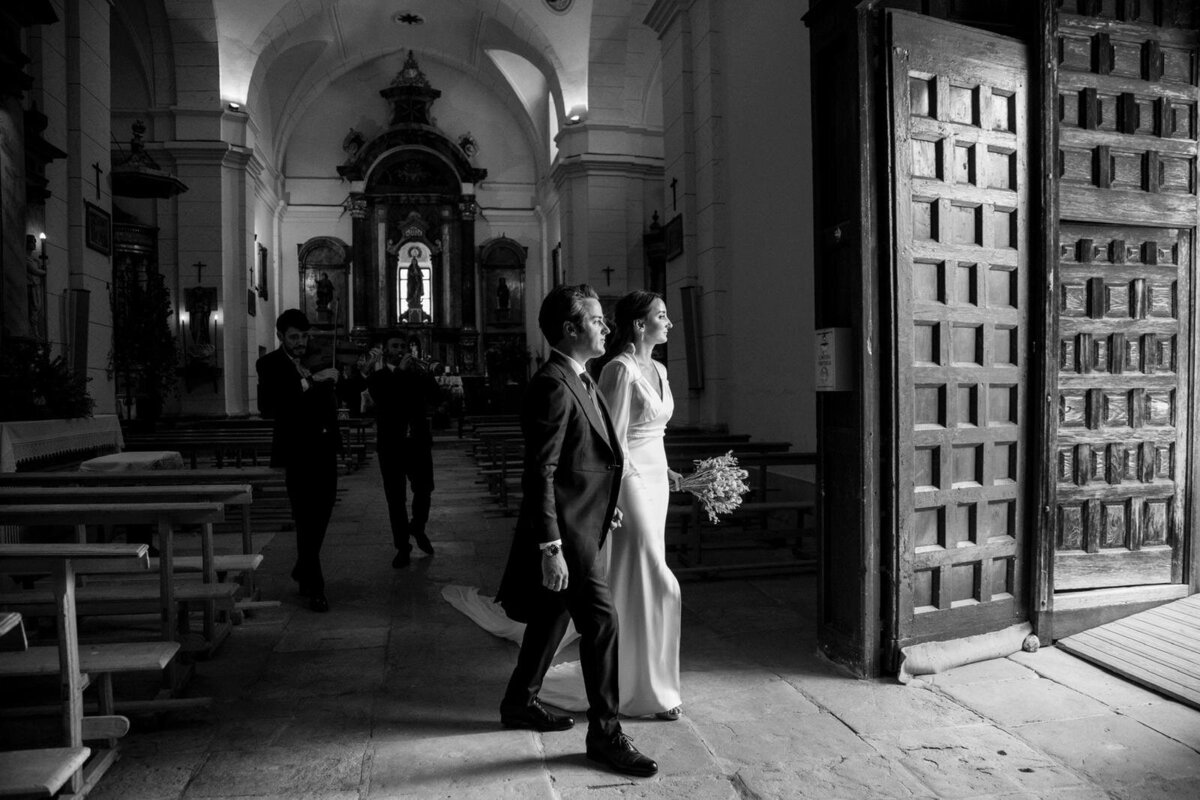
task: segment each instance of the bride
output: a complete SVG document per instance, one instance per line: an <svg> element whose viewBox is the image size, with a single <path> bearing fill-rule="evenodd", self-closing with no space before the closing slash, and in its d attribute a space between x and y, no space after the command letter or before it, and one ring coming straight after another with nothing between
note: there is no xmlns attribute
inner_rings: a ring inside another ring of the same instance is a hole
<svg viewBox="0 0 1200 800"><path fill-rule="evenodd" d="M664 366L650 356L655 346L666 342L672 325L660 294L637 290L619 300L615 309L615 332L602 363L598 385L605 398L624 455L625 467L618 501L624 524L611 533L609 584L619 618L619 670L620 712L626 716L652 715L665 720L677 720L681 713L679 658L681 603L679 585L665 560L665 525L670 488L677 487L681 476L667 467L663 436L675 406ZM494 634L520 642L524 626L507 619L500 608L468 587L446 586L442 595L454 606ZM547 674L538 697L545 702L572 711L588 708L578 661L555 665ZM560 649L574 634L570 630Z"/></svg>

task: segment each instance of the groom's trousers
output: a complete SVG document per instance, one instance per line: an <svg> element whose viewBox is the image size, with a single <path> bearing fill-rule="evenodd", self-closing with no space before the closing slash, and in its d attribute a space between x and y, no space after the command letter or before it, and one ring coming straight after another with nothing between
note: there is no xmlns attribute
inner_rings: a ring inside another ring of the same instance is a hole
<svg viewBox="0 0 1200 800"><path fill-rule="evenodd" d="M618 720L619 700L618 677L618 621L607 582L602 573L582 576L568 575L568 589L560 594L543 589L547 599L528 620L516 666L507 688L503 704L514 709L527 707L537 695L569 621L573 620L579 634L580 660L588 702L589 735L608 738L621 730Z"/></svg>

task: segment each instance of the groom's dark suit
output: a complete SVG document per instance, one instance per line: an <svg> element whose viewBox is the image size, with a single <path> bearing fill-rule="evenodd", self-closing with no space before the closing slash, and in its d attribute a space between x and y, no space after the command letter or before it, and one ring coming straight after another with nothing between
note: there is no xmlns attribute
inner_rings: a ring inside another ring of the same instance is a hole
<svg viewBox="0 0 1200 800"><path fill-rule="evenodd" d="M523 708L533 701L570 619L580 634L580 657L589 704L589 734L611 736L618 732L617 621L607 581L606 564L599 554L615 509L623 469L622 456L603 400L597 391L595 403L569 358L553 350L550 358L533 377L525 394L521 416L525 447L522 505L514 539L497 598L510 618L527 623L521 650L501 708ZM542 555L539 544L560 540L568 571L567 590L552 592L542 584Z"/></svg>

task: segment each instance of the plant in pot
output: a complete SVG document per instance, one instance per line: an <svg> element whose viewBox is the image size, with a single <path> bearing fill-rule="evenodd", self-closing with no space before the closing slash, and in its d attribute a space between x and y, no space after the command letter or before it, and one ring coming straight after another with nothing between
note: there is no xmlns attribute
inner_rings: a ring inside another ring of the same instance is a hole
<svg viewBox="0 0 1200 800"><path fill-rule="evenodd" d="M74 374L62 356L50 357L50 349L46 343L27 338L7 337L0 349L0 421L56 419L71 419L91 416L95 403L87 391L88 377Z"/></svg>
<svg viewBox="0 0 1200 800"><path fill-rule="evenodd" d="M155 269L147 267L143 276L131 259L118 263L114 273L112 296L113 316L113 335L111 357L111 371L115 376L119 401L125 405L127 418L135 418L140 425L152 427L161 414L164 400L177 391L178 365L177 345L169 321L173 312L168 291L161 274Z"/></svg>

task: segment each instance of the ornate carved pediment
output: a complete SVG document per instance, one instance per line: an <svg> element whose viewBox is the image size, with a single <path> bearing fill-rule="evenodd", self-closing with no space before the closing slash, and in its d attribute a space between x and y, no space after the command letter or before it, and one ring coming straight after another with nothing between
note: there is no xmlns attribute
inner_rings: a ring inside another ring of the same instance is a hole
<svg viewBox="0 0 1200 800"><path fill-rule="evenodd" d="M361 133L351 129L341 145L348 159L336 169L345 180L362 181L370 174L371 184L382 187L373 191L402 191L406 188L444 183L452 193L460 192L462 183L476 184L485 179L488 171L471 166L469 158L477 148L474 138L467 134L453 141L438 129L430 112L433 103L442 93L432 87L416 61L414 53L410 50L403 67L391 84L379 92L391 106L390 128L368 142L363 142ZM376 161L386 157L390 159L383 172ZM393 161L389 154L398 150L409 150ZM453 171L455 187L449 187L448 171Z"/></svg>

